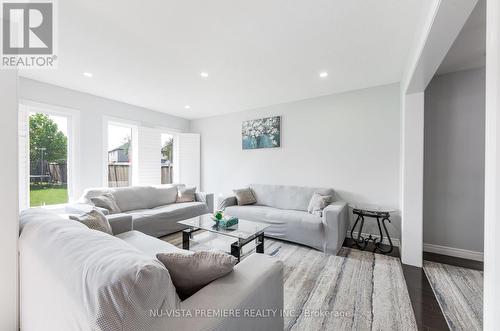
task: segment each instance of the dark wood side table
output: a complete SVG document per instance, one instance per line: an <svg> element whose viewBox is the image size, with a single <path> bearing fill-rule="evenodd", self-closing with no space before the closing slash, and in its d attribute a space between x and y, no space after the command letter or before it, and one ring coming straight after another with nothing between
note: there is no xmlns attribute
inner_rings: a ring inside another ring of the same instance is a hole
<svg viewBox="0 0 500 331"><path fill-rule="evenodd" d="M392 209L386 209L370 206L348 205L353 209L353 214L357 216L356 220L351 230L351 237L354 241L355 245L362 250L366 249L369 241L373 242L375 247L374 251L378 251L385 254L391 253L393 249L393 244L389 233L386 226L386 221L390 222L390 214L397 211ZM370 233L368 237L363 237L362 232L365 220L365 217L373 219L376 219L379 232L379 238L374 237ZM389 242L389 249L382 248L382 245L384 238L382 227ZM354 232L358 224L359 222L359 227L356 238L354 238Z"/></svg>

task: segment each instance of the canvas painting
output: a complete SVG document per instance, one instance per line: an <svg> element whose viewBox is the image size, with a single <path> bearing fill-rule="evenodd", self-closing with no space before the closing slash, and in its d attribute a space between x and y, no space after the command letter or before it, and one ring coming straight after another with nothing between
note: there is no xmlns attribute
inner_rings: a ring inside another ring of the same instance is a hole
<svg viewBox="0 0 500 331"><path fill-rule="evenodd" d="M254 120L244 121L242 125L242 148L245 150L250 149L273 148L281 147L281 116L275 116L273 117L263 118Z"/></svg>

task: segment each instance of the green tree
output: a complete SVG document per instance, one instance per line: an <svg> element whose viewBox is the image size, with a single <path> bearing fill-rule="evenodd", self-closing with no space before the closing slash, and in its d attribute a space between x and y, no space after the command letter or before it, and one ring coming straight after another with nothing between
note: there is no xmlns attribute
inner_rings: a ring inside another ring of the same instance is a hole
<svg viewBox="0 0 500 331"><path fill-rule="evenodd" d="M173 137L167 140L161 150L161 152L164 158L172 162L173 160Z"/></svg>
<svg viewBox="0 0 500 331"><path fill-rule="evenodd" d="M124 150L124 154L128 157L131 149L131 138L132 137L128 136L127 137L123 139L123 144L117 148L120 148Z"/></svg>
<svg viewBox="0 0 500 331"><path fill-rule="evenodd" d="M30 152L30 159L33 164L37 164L41 161L42 153L43 151L43 158L49 162L66 161L67 157L67 137L58 128L57 124L46 115L42 113L37 113L29 116Z"/></svg>

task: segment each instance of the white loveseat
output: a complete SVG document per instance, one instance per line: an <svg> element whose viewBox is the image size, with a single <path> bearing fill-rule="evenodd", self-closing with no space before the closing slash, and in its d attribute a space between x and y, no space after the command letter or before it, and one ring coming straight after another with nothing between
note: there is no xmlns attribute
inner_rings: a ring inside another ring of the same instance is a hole
<svg viewBox="0 0 500 331"><path fill-rule="evenodd" d="M283 308L283 267L279 260L263 254L251 255L238 264L231 273L214 281L184 301L179 300L167 269L156 258L156 253L176 251L191 254L163 241L136 231L127 231L126 218L119 227L113 227L114 236L88 228L79 222L66 219L43 209L30 209L22 212L20 220L19 258L20 270L20 309L21 329L27 331L82 330L130 331L205 330L283 330L283 318L280 313ZM276 311L276 315L254 318L245 315L245 311L261 312ZM128 230L132 229L129 221Z"/></svg>
<svg viewBox="0 0 500 331"><path fill-rule="evenodd" d="M251 184L250 187L258 203L251 205L238 206L236 196L230 196L221 201L219 208L224 209L226 214L247 220L261 222L271 225L265 231L265 236L281 239L309 246L325 252L336 254L341 248L346 235L348 223L348 210L345 202L335 200L323 210L322 214L311 214L307 211L310 200L314 193L336 196L334 190L327 188L274 185Z"/></svg>

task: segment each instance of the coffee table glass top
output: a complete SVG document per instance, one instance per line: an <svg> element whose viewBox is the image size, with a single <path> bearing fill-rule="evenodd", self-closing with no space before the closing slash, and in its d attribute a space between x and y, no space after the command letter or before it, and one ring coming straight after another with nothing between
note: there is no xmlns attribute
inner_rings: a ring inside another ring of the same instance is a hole
<svg viewBox="0 0 500 331"><path fill-rule="evenodd" d="M177 222L179 223L193 228L200 229L220 234L229 236L240 239L247 239L263 231L270 226L267 224L239 219L238 224L227 228L216 226L214 221L211 219L211 214L208 214L186 220Z"/></svg>

